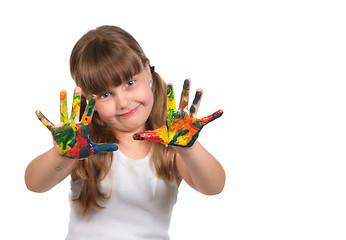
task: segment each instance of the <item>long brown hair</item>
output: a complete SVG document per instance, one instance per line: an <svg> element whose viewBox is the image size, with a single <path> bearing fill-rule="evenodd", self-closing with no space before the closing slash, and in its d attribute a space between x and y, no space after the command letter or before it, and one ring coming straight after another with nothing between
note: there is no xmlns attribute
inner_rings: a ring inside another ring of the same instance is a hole
<svg viewBox="0 0 346 240"><path fill-rule="evenodd" d="M72 51L70 59L70 68L71 74L77 85L81 87L83 94L87 95L104 93L112 86L118 86L132 77L144 69L150 63L137 41L128 33L119 27L111 26L102 26L88 32L77 42ZM113 159L113 153L102 153L83 160L78 163L74 171L77 176L82 179L82 184L80 192L73 200L82 210L82 216L85 216L92 208L102 208L102 202L106 201L110 196L100 190L100 183L107 175L110 169ZM154 104L150 115L146 123L146 129L151 130L159 128L164 124L166 115L166 84L157 72L153 72L152 90L154 97ZM171 182L177 181L177 170L174 162L175 150L158 143L153 143L152 148L151 160L155 167L157 176ZM95 110L89 131L89 137L91 141L96 143L109 142L119 143L113 131L100 117ZM84 111L86 103L85 98L82 97L81 112Z"/></svg>

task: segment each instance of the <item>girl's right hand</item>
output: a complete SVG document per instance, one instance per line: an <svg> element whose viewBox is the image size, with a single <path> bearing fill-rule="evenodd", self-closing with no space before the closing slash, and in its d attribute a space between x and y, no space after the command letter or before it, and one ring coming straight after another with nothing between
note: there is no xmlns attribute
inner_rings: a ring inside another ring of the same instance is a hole
<svg viewBox="0 0 346 240"><path fill-rule="evenodd" d="M43 124L50 130L57 145L58 149L60 155L74 159L82 159L98 153L116 151L119 147L113 143L95 144L90 141L88 136L89 126L91 122L97 98L94 94L92 96L81 119L81 122L78 122L80 109L81 89L76 86L74 93L71 115L70 119L68 119L66 90L60 91L60 115L61 123L56 126L49 121L39 110L36 111L36 115Z"/></svg>

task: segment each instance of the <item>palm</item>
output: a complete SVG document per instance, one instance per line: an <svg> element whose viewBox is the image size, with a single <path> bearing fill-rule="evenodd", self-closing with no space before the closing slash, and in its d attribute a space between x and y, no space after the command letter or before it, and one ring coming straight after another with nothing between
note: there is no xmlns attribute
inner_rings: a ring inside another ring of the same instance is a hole
<svg viewBox="0 0 346 240"><path fill-rule="evenodd" d="M80 106L80 94L75 90L72 109L71 118L68 119L66 99L66 91L61 91L60 96L60 111L61 125L56 126L49 121L40 111L36 111L36 115L45 126L51 131L58 148L60 155L75 159L87 158L92 155L104 152L114 151L118 149L117 145L112 143L98 144L93 143L90 141L88 136L89 128L97 99L93 94L87 106L80 122L75 121L76 116L79 114Z"/></svg>
<svg viewBox="0 0 346 240"><path fill-rule="evenodd" d="M188 112L188 100L189 96L190 80L185 80L178 111L176 111L176 107L173 87L170 83L167 87L167 119L164 125L160 128L156 130L140 132L134 135L134 139L139 140L150 140L160 142L168 146L168 145L173 146L188 147L192 146L198 137L199 133L204 126L222 115L222 110L219 110L210 116L200 119L196 117L202 94L201 90L197 91L192 105Z"/></svg>

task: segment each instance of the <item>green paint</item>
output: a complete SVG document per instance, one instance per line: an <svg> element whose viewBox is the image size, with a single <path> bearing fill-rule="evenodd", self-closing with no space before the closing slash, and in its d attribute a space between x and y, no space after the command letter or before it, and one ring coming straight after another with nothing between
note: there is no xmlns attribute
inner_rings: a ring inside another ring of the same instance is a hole
<svg viewBox="0 0 346 240"><path fill-rule="evenodd" d="M194 105L197 105L201 98L202 92L201 91L197 91L193 102Z"/></svg>
<svg viewBox="0 0 346 240"><path fill-rule="evenodd" d="M184 82L182 94L184 97L188 96L190 88L190 82L187 78Z"/></svg>
<svg viewBox="0 0 346 240"><path fill-rule="evenodd" d="M56 166L54 169L57 171L61 171L63 169L59 166Z"/></svg>
<svg viewBox="0 0 346 240"><path fill-rule="evenodd" d="M174 97L173 86L172 85L168 85L167 88L167 97L169 101L174 101L175 98Z"/></svg>
<svg viewBox="0 0 346 240"><path fill-rule="evenodd" d="M74 140L75 134L72 127L71 129L70 125L71 125L70 123L66 123L61 127L59 127L53 130L53 132L54 140L58 143L62 144L62 150L66 150L67 148L67 144L72 141L73 138Z"/></svg>
<svg viewBox="0 0 346 240"><path fill-rule="evenodd" d="M196 111L196 109L194 105L193 104L190 108L190 116L192 116Z"/></svg>

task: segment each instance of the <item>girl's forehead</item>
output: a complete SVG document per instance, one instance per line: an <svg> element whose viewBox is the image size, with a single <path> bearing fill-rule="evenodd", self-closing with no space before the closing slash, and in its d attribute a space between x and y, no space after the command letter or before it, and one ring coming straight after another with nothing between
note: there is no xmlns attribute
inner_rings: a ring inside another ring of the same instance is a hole
<svg viewBox="0 0 346 240"><path fill-rule="evenodd" d="M137 72L125 74L121 76L117 75L113 77L103 78L96 79L96 78L89 81L85 81L80 87L81 87L84 95L89 97L93 94L97 94L96 95L105 93L106 92L113 88L119 87L121 85L125 84L132 79L137 77L142 71Z"/></svg>
<svg viewBox="0 0 346 240"><path fill-rule="evenodd" d="M140 54L132 49L127 48L123 51L117 51L109 46L109 49L100 48L94 49L87 49L78 62L76 75L77 83L87 95L105 93L109 88L118 86L131 79L135 75L142 71L147 60L145 56Z"/></svg>

